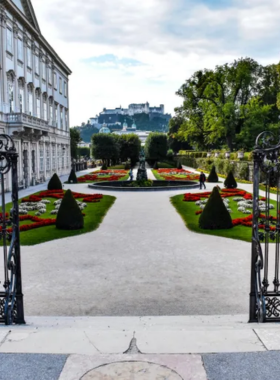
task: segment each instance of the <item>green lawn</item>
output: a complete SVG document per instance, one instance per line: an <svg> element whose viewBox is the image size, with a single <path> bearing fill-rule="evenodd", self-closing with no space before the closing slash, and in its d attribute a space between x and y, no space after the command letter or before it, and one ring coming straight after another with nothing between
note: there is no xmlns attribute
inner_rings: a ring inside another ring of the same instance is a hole
<svg viewBox="0 0 280 380"><path fill-rule="evenodd" d="M22 245L34 245L45 242L71 236L80 235L91 231L96 230L101 223L106 214L115 201L116 198L112 196L104 195L100 202L96 203L87 203L87 207L82 211L85 215L84 220L84 228L80 230L60 230L56 229L55 225L37 228L29 231L24 231L20 232L20 239ZM58 199L52 198L43 198L51 201L51 204L47 204L47 212L39 217L45 219L51 218L52 219L56 218L56 215L51 215L50 213L54 208L53 203ZM13 205L10 203L6 205L6 211L9 211ZM20 224L22 225L31 224L31 221L21 221ZM36 211L30 211L29 214L31 215L35 215ZM77 200L82 201L82 198Z"/></svg>
<svg viewBox="0 0 280 380"><path fill-rule="evenodd" d="M234 227L230 229L222 230L209 230L201 229L198 224L199 219L200 215L195 215L195 212L199 210L199 206L196 205L195 202L183 202L184 195L178 195L171 198L171 202L181 216L184 221L186 225L190 230L198 233L219 236L235 239L242 240L250 242L252 234L252 229L249 227L239 225ZM233 201L232 198L226 198L230 200L229 205L233 212L230 214L233 219L244 217L249 216L242 213L237 210L237 202ZM274 208L271 212L271 215L276 216L276 212ZM275 206L276 206L275 200L270 202Z"/></svg>
<svg viewBox="0 0 280 380"><path fill-rule="evenodd" d="M158 174L157 170L153 169L152 172L156 179L159 180L164 180L166 179L162 176Z"/></svg>

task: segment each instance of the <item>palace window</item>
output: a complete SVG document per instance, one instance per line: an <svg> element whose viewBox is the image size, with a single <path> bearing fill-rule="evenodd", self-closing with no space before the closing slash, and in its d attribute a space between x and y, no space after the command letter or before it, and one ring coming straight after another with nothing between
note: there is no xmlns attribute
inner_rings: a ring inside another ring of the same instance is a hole
<svg viewBox="0 0 280 380"><path fill-rule="evenodd" d="M44 170L44 149L43 144L40 144L40 149L39 147L40 155L40 172L43 172Z"/></svg>
<svg viewBox="0 0 280 380"><path fill-rule="evenodd" d="M54 77L54 88L57 89L57 75L54 71L54 75L53 73Z"/></svg>
<svg viewBox="0 0 280 380"><path fill-rule="evenodd" d="M58 127L58 107L56 103L55 108L55 119L56 127Z"/></svg>
<svg viewBox="0 0 280 380"><path fill-rule="evenodd" d="M19 90L18 95L19 99L19 103L20 111L21 113L25 112L24 97L24 84L23 80L20 79L18 82Z"/></svg>
<svg viewBox="0 0 280 380"><path fill-rule="evenodd" d="M35 72L39 75L40 74L39 71L39 58L36 54L35 57Z"/></svg>
<svg viewBox="0 0 280 380"><path fill-rule="evenodd" d="M51 86L52 84L52 70L50 66L48 69L48 81Z"/></svg>
<svg viewBox="0 0 280 380"><path fill-rule="evenodd" d="M44 120L46 121L48 120L47 109L47 97L48 96L44 95L43 100L43 106L44 116Z"/></svg>
<svg viewBox="0 0 280 380"><path fill-rule="evenodd" d="M52 145L52 169L55 169L56 167L56 146L54 145Z"/></svg>
<svg viewBox="0 0 280 380"><path fill-rule="evenodd" d="M60 169L61 165L61 147L59 144L57 147L57 157L58 169Z"/></svg>
<svg viewBox="0 0 280 380"><path fill-rule="evenodd" d="M14 94L14 86L13 77L10 75L8 75L8 93L9 105L9 109L10 113L14 112L15 111Z"/></svg>
<svg viewBox="0 0 280 380"><path fill-rule="evenodd" d="M51 169L50 164L50 145L46 145L46 170L49 171Z"/></svg>
<svg viewBox="0 0 280 380"><path fill-rule="evenodd" d="M8 52L13 53L13 36L12 29L11 31L8 27L6 30L6 34L7 38L6 37L7 50Z"/></svg>
<svg viewBox="0 0 280 380"><path fill-rule="evenodd" d="M28 104L28 111L30 115L33 115L33 101L32 86L28 85L27 89L28 93L28 98L27 96Z"/></svg>
<svg viewBox="0 0 280 380"><path fill-rule="evenodd" d="M62 130L64 126L63 109L62 106L60 109L60 126Z"/></svg>
<svg viewBox="0 0 280 380"><path fill-rule="evenodd" d="M61 95L62 93L62 79L60 76L59 81L59 91Z"/></svg>
<svg viewBox="0 0 280 380"><path fill-rule="evenodd" d="M30 68L32 68L32 55L31 48L29 47L27 47L27 66Z"/></svg>
<svg viewBox="0 0 280 380"><path fill-rule="evenodd" d="M62 168L64 168L65 164L65 149L64 151L65 147L63 150L63 146L61 150L62 162Z"/></svg>
<svg viewBox="0 0 280 380"><path fill-rule="evenodd" d="M45 62L42 62L42 79L45 80L46 80L46 66Z"/></svg>
<svg viewBox="0 0 280 380"><path fill-rule="evenodd" d="M69 111L65 110L65 129L68 130L68 112Z"/></svg>
<svg viewBox="0 0 280 380"><path fill-rule="evenodd" d="M18 61L19 59L22 63L24 59L23 56L23 42L19 37L18 42Z"/></svg>
<svg viewBox="0 0 280 380"><path fill-rule="evenodd" d="M64 96L67 97L67 83L68 82L64 81Z"/></svg>
<svg viewBox="0 0 280 380"><path fill-rule="evenodd" d="M49 99L49 110L50 124L53 125L53 99L51 96Z"/></svg>
<svg viewBox="0 0 280 380"><path fill-rule="evenodd" d="M40 118L41 116L41 105L40 94L40 90L37 89L36 92L36 112L37 118Z"/></svg>

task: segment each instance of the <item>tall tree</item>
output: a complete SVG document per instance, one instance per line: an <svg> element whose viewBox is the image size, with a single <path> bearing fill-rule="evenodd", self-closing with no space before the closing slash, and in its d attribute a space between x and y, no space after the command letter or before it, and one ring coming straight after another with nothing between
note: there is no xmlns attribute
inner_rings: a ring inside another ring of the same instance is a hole
<svg viewBox="0 0 280 380"><path fill-rule="evenodd" d="M215 144L221 145L226 144L231 151L241 140L238 135L249 126L249 122L257 122L259 128L256 116L258 113L259 120L268 124L272 121L272 107L268 108L265 106L273 104L275 108L275 94L278 90L279 81L277 79L275 68L264 68L251 58L242 58L230 64L225 64L221 66L217 66L214 70L205 70L196 72L179 90L177 94L182 97L184 101L182 106L179 110L180 114L184 116L185 121L179 131L178 135L188 140L193 140L197 143L201 144L201 140L207 146ZM253 137L255 137L254 129L253 127Z"/></svg>
<svg viewBox="0 0 280 380"><path fill-rule="evenodd" d="M103 133L98 133L100 134L94 134L92 137L92 154L94 158L102 160L104 164L110 165L110 160L116 160L119 156L119 144L118 146L117 141L114 136L115 135Z"/></svg>
<svg viewBox="0 0 280 380"><path fill-rule="evenodd" d="M80 133L77 129L73 128L70 128L70 136L71 154L71 158L73 159L77 159L78 151L78 144L82 141L81 138Z"/></svg>
<svg viewBox="0 0 280 380"><path fill-rule="evenodd" d="M147 138L145 145L145 155L148 161L158 161L162 159L166 158L168 145L167 147L167 135L163 133L159 133L155 132L154 133L150 133L148 137Z"/></svg>
<svg viewBox="0 0 280 380"><path fill-rule="evenodd" d="M118 139L120 147L120 157L122 161L123 162L128 160L129 158L131 161L131 165L135 165L138 160L140 152L141 146L141 141L137 134L129 133L131 134L126 134L119 136L118 135L119 139Z"/></svg>

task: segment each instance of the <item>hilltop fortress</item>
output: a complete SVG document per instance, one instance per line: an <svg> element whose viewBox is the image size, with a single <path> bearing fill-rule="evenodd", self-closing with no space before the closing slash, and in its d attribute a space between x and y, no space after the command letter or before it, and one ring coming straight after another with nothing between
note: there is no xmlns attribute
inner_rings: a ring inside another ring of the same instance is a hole
<svg viewBox="0 0 280 380"><path fill-rule="evenodd" d="M162 104L158 107L150 107L149 102L139 104L130 104L127 109L121 107L113 109L106 109L105 107L101 113L95 117L89 119L89 124L93 125L106 123L108 125L121 124L121 116L128 116L132 117L138 114L145 114L149 116L149 121L157 117L164 119L168 122L171 117L171 115L164 113L164 105Z"/></svg>

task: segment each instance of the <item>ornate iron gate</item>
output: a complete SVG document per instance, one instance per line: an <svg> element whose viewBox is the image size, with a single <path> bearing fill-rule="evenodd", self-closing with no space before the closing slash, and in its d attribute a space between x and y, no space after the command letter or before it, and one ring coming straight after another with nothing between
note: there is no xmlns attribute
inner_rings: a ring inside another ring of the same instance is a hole
<svg viewBox="0 0 280 380"><path fill-rule="evenodd" d="M19 228L18 195L18 182L17 167L18 155L16 151L14 143L10 136L0 134L0 173L2 209L0 216L0 235L3 245L3 275L0 273L0 286L4 288L0 293L0 322L4 322L8 325L14 323L22 324L25 323L24 318L23 299L21 279L20 241ZM5 202L5 176L11 171L12 185L12 209L7 213Z"/></svg>
<svg viewBox="0 0 280 380"><path fill-rule="evenodd" d="M279 276L280 252L279 248L280 240L280 193L279 189L280 185L280 142L275 140L275 136L270 132L264 132L257 137L255 149L253 153L254 161L253 204L252 237L251 279L250 306L250 313L249 322L263 322L280 321L280 283ZM264 178L265 188L265 200L260 201L259 196L260 177ZM276 206L274 207L271 202L271 196L270 189L273 186L277 187L276 194ZM272 207L276 212L274 217L271 212Z"/></svg>

